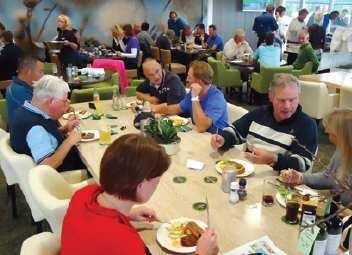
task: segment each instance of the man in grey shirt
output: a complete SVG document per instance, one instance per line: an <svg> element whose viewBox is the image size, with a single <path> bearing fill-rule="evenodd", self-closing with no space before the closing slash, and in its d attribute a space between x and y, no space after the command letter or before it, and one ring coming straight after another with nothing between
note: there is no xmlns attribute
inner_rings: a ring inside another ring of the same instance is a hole
<svg viewBox="0 0 352 255"><path fill-rule="evenodd" d="M141 26L141 32L138 33L137 37L140 44L141 49L143 52L144 59L145 58L150 57L151 47L152 46L154 45L153 38L152 40L151 36L148 31L149 31L149 23L145 22L143 22Z"/></svg>

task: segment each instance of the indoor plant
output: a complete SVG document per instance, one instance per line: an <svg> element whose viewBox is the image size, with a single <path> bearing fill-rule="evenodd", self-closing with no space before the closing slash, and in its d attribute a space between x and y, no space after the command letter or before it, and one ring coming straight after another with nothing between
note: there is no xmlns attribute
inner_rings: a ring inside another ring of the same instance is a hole
<svg viewBox="0 0 352 255"><path fill-rule="evenodd" d="M173 126L173 122L169 119L165 118L161 119L160 118L158 119L150 119L149 123L145 125L144 126L144 132L148 135L152 137L155 141L164 147L168 155L173 155L177 153L179 149L180 138L177 134L177 129Z"/></svg>

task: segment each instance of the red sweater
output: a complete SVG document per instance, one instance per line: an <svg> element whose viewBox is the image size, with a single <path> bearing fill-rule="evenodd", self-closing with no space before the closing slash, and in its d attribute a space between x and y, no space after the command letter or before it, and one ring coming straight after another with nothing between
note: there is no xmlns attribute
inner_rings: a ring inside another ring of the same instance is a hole
<svg viewBox="0 0 352 255"><path fill-rule="evenodd" d="M103 254L116 255L123 255L128 254L139 255L146 254L146 247L136 230L130 223L128 218L124 215L115 210L102 207L97 203L97 197L102 191L98 185L90 185L76 192L72 198L67 212L64 219L61 240L61 255L99 255Z"/></svg>

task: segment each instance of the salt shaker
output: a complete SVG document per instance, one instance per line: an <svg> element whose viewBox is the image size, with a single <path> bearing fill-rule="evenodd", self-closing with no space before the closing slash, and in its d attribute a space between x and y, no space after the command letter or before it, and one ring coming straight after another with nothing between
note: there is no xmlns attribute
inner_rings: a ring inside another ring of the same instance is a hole
<svg viewBox="0 0 352 255"><path fill-rule="evenodd" d="M238 202L239 200L239 196L238 192L239 188L239 183L234 181L235 182L231 182L230 186L232 187L230 189L229 202L234 204Z"/></svg>
<svg viewBox="0 0 352 255"><path fill-rule="evenodd" d="M223 192L228 193L230 192L230 188L231 182L235 181L236 176L236 172L232 170L223 170L222 173L222 182L221 187L223 191Z"/></svg>

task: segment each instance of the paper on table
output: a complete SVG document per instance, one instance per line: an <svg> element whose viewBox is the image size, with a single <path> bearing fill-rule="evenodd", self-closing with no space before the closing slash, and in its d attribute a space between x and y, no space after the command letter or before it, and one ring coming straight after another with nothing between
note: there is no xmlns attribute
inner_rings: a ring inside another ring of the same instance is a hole
<svg viewBox="0 0 352 255"><path fill-rule="evenodd" d="M298 250L304 254L305 255L309 255L311 248L315 240L315 239L319 232L319 227L315 226L312 228L307 228L303 230L300 234L298 244Z"/></svg>
<svg viewBox="0 0 352 255"><path fill-rule="evenodd" d="M225 255L247 255L253 253L259 253L263 255L287 255L283 251L278 248L268 236L264 236L258 239L247 243L224 254Z"/></svg>
<svg viewBox="0 0 352 255"><path fill-rule="evenodd" d="M297 185L299 186L295 186L295 188L301 195L305 195L308 194L312 196L317 196L318 194L318 192L309 187L305 185Z"/></svg>
<svg viewBox="0 0 352 255"><path fill-rule="evenodd" d="M197 170L202 170L204 166L204 163L200 161L189 159L188 158L186 165L187 168Z"/></svg>

